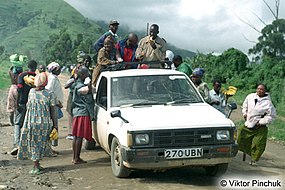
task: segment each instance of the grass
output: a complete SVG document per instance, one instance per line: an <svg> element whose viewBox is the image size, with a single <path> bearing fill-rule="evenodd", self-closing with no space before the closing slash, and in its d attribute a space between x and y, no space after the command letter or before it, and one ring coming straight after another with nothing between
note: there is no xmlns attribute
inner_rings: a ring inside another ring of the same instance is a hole
<svg viewBox="0 0 285 190"><path fill-rule="evenodd" d="M8 73L11 65L8 61L2 61L0 64L0 90L4 90L8 88L9 88L10 84L11 84L10 78Z"/></svg>
<svg viewBox="0 0 285 190"><path fill-rule="evenodd" d="M273 140L282 141L284 144L285 140L285 126L284 119L280 118L277 118L270 126L269 124L268 130L269 128L268 138L272 139Z"/></svg>

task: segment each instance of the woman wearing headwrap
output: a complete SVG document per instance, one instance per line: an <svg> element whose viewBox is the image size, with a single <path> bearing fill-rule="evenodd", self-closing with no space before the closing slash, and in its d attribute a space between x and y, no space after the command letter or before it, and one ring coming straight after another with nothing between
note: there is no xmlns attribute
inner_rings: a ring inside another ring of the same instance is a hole
<svg viewBox="0 0 285 190"><path fill-rule="evenodd" d="M47 67L49 73L50 73L48 77L48 82L45 88L48 90L49 90L54 93L56 103L55 101L55 103L57 107L57 119L59 119L60 118L58 113L62 113L60 109L64 106L62 105L64 97L63 93L62 86L58 78L58 76L61 72L61 68L59 64L55 62L51 62ZM51 141L53 146L58 146L58 140ZM56 153L58 152L54 151L52 152ZM61 116L62 118L62 115Z"/></svg>
<svg viewBox="0 0 285 190"><path fill-rule="evenodd" d="M209 88L207 84L208 83L203 82L202 79L203 76L205 71L203 68L195 68L193 71L191 76L190 77L190 78L198 90L199 92L207 103L210 103Z"/></svg>
<svg viewBox="0 0 285 190"><path fill-rule="evenodd" d="M34 83L35 87L31 89L29 95L27 105L27 110L24 123L22 129L21 139L19 145L18 159L30 159L33 161L34 165L29 174L35 175L40 174L42 169L38 160L42 159L48 148L49 135L53 128L58 128L56 121L55 108L55 99L53 93L45 89L48 82L47 74L44 72L36 75Z"/></svg>

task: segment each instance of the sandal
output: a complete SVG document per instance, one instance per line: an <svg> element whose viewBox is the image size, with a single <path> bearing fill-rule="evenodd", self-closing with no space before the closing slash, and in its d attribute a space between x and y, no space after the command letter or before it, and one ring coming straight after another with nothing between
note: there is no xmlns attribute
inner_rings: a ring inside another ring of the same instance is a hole
<svg viewBox="0 0 285 190"><path fill-rule="evenodd" d="M40 169L38 168L33 168L30 172L31 175L40 175L41 173Z"/></svg>

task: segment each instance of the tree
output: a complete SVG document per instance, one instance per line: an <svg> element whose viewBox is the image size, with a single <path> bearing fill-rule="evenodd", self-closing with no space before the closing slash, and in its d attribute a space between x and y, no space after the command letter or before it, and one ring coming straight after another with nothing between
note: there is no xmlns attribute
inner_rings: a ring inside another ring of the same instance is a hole
<svg viewBox="0 0 285 190"><path fill-rule="evenodd" d="M73 43L69 33L68 34L67 29L62 29L59 34L60 35L54 34L52 34L46 44L43 50L44 56L46 60L46 63L50 63L52 61L58 61L59 63L63 65L70 64L72 55L73 47Z"/></svg>
<svg viewBox="0 0 285 190"><path fill-rule="evenodd" d="M191 64L193 68L200 67L204 68L206 71L205 79L209 81L215 78L217 78L225 82L229 79L233 78L239 74L243 71L247 69L246 67L249 61L246 55L242 52L241 51L234 48L230 48L222 53L221 55L217 56L210 54L204 55L200 53L196 55L192 60L191 58Z"/></svg>
<svg viewBox="0 0 285 190"><path fill-rule="evenodd" d="M249 49L249 54L254 54L258 57L262 57L267 56L271 58L277 58L277 60L281 60L284 59L285 55L285 20L283 19L278 19L276 20L275 20L270 24L264 27L261 32L262 35L258 38L258 42L253 48Z"/></svg>
<svg viewBox="0 0 285 190"><path fill-rule="evenodd" d="M5 47L4 46L0 46L0 56L4 53L5 49Z"/></svg>

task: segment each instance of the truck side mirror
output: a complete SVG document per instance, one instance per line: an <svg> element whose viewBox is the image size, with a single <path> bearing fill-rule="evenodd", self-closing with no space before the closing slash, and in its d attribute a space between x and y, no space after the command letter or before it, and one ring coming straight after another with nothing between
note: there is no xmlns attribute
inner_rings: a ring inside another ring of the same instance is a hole
<svg viewBox="0 0 285 190"><path fill-rule="evenodd" d="M237 109L237 104L235 103L232 103L228 104L228 105L231 110L233 110Z"/></svg>
<svg viewBox="0 0 285 190"><path fill-rule="evenodd" d="M233 110L237 109L237 104L235 103L231 103L227 105L229 109L227 110L229 110L228 113L225 114L227 118L229 118Z"/></svg>
<svg viewBox="0 0 285 190"><path fill-rule="evenodd" d="M120 110L115 110L110 113L110 114L112 118L118 117L122 119L125 123L129 123L129 121L122 117L121 114Z"/></svg>

